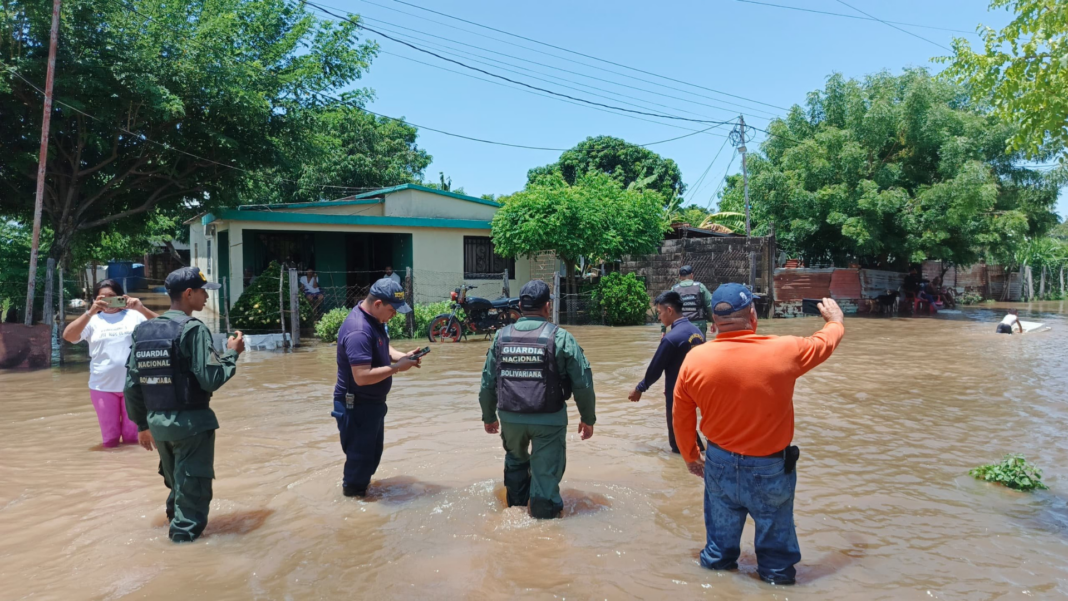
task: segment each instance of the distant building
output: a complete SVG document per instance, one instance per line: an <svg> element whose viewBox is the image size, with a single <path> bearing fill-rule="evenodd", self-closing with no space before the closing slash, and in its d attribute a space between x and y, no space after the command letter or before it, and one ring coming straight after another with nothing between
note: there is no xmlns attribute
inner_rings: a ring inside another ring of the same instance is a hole
<svg viewBox="0 0 1068 601"><path fill-rule="evenodd" d="M271 261L290 264L302 271L311 267L320 273L320 287L358 290L382 276L387 265L403 277L409 267L413 272L416 301L447 300L450 291L464 282L481 285L477 295L493 298L500 294L502 270L509 269L512 295L530 276L530 260L507 260L495 254L491 239L491 219L501 205L496 202L407 183L326 202L242 206L215 211L186 222L190 227L190 261L213 280L226 279L231 305L243 294L246 276L259 276ZM344 295L327 294L328 304L352 304ZM214 298L210 309L219 310Z"/></svg>

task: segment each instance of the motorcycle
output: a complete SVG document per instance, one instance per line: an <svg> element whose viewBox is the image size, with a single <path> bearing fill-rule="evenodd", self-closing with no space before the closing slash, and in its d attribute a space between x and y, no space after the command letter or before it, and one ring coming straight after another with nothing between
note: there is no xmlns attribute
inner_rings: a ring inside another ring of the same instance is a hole
<svg viewBox="0 0 1068 601"><path fill-rule="evenodd" d="M465 284L451 292L452 309L451 313L440 314L432 319L428 327L428 337L431 342L456 342L470 334L483 334L487 336L518 320L520 315L518 298L502 298L491 300L467 295L468 291L478 287ZM460 318L457 314L461 308L465 318Z"/></svg>

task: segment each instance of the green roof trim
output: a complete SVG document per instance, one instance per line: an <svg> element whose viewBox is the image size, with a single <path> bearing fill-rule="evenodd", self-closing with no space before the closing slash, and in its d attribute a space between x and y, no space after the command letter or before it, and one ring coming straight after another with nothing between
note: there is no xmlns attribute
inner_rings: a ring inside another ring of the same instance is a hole
<svg viewBox="0 0 1068 601"><path fill-rule="evenodd" d="M353 215L325 215L310 213L271 212L265 211L240 211L232 209L222 209L214 215L210 214L204 217L204 224L217 220L226 220L250 222L260 222L329 225L355 225L378 226L444 228L463 229L491 229L491 221L457 219Z"/></svg>
<svg viewBox="0 0 1068 601"><path fill-rule="evenodd" d="M431 188L415 184L405 184L401 185L368 192L354 196L355 199L363 199L381 195L386 195L392 193L410 189L425 192L493 207L502 207L500 203L484 199Z"/></svg>
<svg viewBox="0 0 1068 601"><path fill-rule="evenodd" d="M297 203L273 204L247 205L241 205L235 208L239 211L251 211L281 209L299 209L329 207L360 205L366 205L381 204L383 200L371 199L369 200L346 200L324 201Z"/></svg>

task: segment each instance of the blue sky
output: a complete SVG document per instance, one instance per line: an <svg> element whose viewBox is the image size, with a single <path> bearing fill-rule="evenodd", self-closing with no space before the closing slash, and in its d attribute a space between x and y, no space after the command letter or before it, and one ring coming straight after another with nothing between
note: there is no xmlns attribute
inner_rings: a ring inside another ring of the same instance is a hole
<svg viewBox="0 0 1068 601"><path fill-rule="evenodd" d="M936 28L973 32L978 23L999 27L1008 21L1008 12L989 12L982 0L766 0L771 4L844 14L926 26L897 25L915 36L878 21L811 13L734 0L653 3L630 0L587 2L544 0L537 2L410 0L406 2L543 42L677 80L673 82L462 23L392 0L327 0L326 6L364 15L370 27L480 68L572 96L641 111L699 120L722 121L744 114L748 123L760 127L822 85L832 71L856 78L885 69L896 73L911 65L941 70L930 58L946 54L953 35L979 42L978 36ZM367 36L378 40L382 51L361 83L376 91L369 109L423 126L484 139L529 146L566 149L591 135L611 135L642 144L680 136L709 126L694 122L615 113L550 97L479 74L373 34ZM435 157L425 176L436 181L440 170L470 194L507 194L523 188L527 169L555 161L560 152L503 147L459 139L421 129L418 143ZM678 162L690 191L686 203L709 204L724 175L740 169L721 128L650 148ZM1057 212L1068 215L1068 198L1063 193ZM693 185L708 171L700 186Z"/></svg>

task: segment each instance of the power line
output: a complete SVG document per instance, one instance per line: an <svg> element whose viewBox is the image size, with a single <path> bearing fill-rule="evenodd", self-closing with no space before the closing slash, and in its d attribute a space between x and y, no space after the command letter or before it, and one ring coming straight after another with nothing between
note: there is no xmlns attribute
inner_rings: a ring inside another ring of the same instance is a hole
<svg viewBox="0 0 1068 601"><path fill-rule="evenodd" d="M625 108L589 100L543 88L488 71L442 55L389 35L360 23L350 16L344 17L331 12L312 2L305 3L339 19L347 20L355 24L360 28L418 51L465 68L474 71L535 90L569 99L574 101L619 111L660 118L707 124L714 123L725 123L729 121L716 121L690 118Z"/></svg>
<svg viewBox="0 0 1068 601"><path fill-rule="evenodd" d="M864 15L870 18L880 22L890 27L914 37L944 49L945 50L952 52L950 48L919 35L904 29L884 20L867 13L848 4L842 0L836 0L838 3Z"/></svg>
<svg viewBox="0 0 1068 601"><path fill-rule="evenodd" d="M692 130L684 126L657 121L629 114L623 114L601 108L573 102L520 87L514 87L498 81L481 77L442 66L422 61L406 56L386 51L380 53L429 67L499 86L509 89L557 101L575 105L586 109L595 110L619 117L642 121L662 126L685 130L691 132L677 137L639 145L640 146L647 146L665 143L699 134L705 133L727 124L717 124L702 130ZM708 133L707 135L725 138L725 134Z"/></svg>
<svg viewBox="0 0 1068 601"><path fill-rule="evenodd" d="M702 185L704 180L711 168L718 158L729 140L729 136L723 143L712 160L698 179L694 182L694 187L689 199L692 203L693 198L696 197L697 193Z"/></svg>
<svg viewBox="0 0 1068 601"><path fill-rule="evenodd" d="M468 43L442 36L375 18L364 15L360 15L360 19L375 22L399 29L450 42L496 55L502 56L550 69L567 73L581 77L610 84L619 87L631 89L650 94L716 109L719 110L728 110L732 111L737 110L715 105L713 105L652 90L606 79L540 62ZM746 107L749 112L757 112L774 117L774 113ZM574 61L567 59L561 59L578 65L589 66L585 63ZM591 67L610 73L617 74L616 72L609 70L602 69L598 67ZM692 92L682 92L702 98L707 98L706 96L690 93ZM479 55L471 52L470 55L488 58L483 55ZM516 47L527 49L525 46L510 44ZM559 58L555 55L546 53L541 53L549 56ZM737 104L724 101L727 104L732 104L736 106L743 106ZM666 87L666 89L671 89L675 90L677 88ZM489 37L485 38L496 40L496 38ZM447 49L452 47L445 46ZM504 64L512 64L508 63L501 62ZM637 81L646 81L640 79Z"/></svg>
<svg viewBox="0 0 1068 601"><path fill-rule="evenodd" d="M735 0L744 3L811 13L868 21L882 22L886 24L894 24L921 28L973 35L978 35L973 31L969 31L903 22L876 19L872 17L867 17L812 9L757 1L755 0Z"/></svg>
<svg viewBox="0 0 1068 601"><path fill-rule="evenodd" d="M586 58L655 77L722 95L782 110L790 110L785 107L778 106L742 96L729 93L644 70L565 48L475 22L400 0L393 1L413 8L431 13L505 35ZM367 3L377 5L373 2Z"/></svg>
<svg viewBox="0 0 1068 601"><path fill-rule="evenodd" d="M710 197L705 206L706 210L710 206L712 201L720 191L723 187L723 186L727 181L727 176L729 175L731 167L736 154L732 153L731 161L730 161L724 174L719 184L716 189Z"/></svg>

